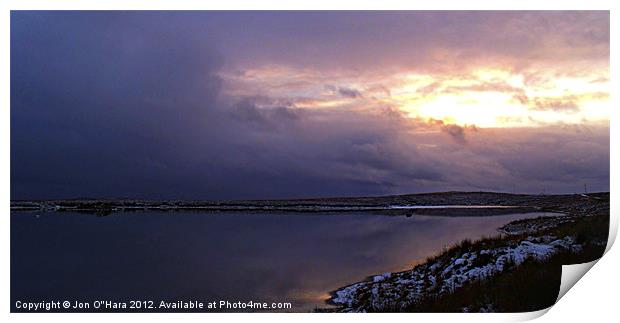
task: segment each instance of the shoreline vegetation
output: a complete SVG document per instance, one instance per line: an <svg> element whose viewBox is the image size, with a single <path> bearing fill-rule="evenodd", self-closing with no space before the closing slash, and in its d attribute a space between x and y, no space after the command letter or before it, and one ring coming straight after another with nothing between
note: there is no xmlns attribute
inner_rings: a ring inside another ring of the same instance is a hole
<svg viewBox="0 0 620 323"><path fill-rule="evenodd" d="M609 227L609 193L575 194L570 200L562 196L544 196L544 210L565 214L560 216L543 217L513 221L499 228L500 236L473 241L465 240L443 251L411 269L395 273L384 273L368 277L365 281L352 284L333 291L327 302L337 308L316 309L320 312L523 312L540 310L551 306L555 303L559 291L562 265L590 262L601 257L606 247Z"/></svg>
<svg viewBox="0 0 620 323"><path fill-rule="evenodd" d="M376 197L306 199L294 200L214 201L159 201L116 199L94 199L11 201L11 211L74 212L108 215L117 212L152 210L212 212L241 211L270 212L357 212L370 211L381 214L410 216L415 214L464 216L497 215L510 213L543 212L561 213L556 216L549 216L513 221L498 229L498 236L473 241L465 240L442 251L411 269L401 272L376 274L364 280L334 290L327 301L329 308L317 308L314 312L519 312L539 310L554 305L559 290L562 265L588 262L602 257L606 246L609 227L609 193L550 195L535 195L477 192L446 192Z"/></svg>

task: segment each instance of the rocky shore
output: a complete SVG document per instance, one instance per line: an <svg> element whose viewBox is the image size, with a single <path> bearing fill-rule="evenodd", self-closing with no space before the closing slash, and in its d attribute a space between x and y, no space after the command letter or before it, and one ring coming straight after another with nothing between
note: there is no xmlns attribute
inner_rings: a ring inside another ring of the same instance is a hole
<svg viewBox="0 0 620 323"><path fill-rule="evenodd" d="M515 297L507 293L506 297L498 293L487 293L495 287L493 282L522 270L521 265L527 263L544 271L557 273L557 265L589 261L601 257L606 244L609 216L609 193L591 194L582 194L570 196L547 196L534 199L518 197L525 205L538 207L545 210L565 213L561 216L545 217L514 221L500 228L502 236L473 242L465 241L443 252L410 270L396 273L385 273L372 276L364 281L345 286L332 292L328 303L338 307L331 311L347 312L444 311L448 312L495 311L512 311L533 310L545 304L529 304L516 307L499 298ZM461 293L467 295L459 306L454 295ZM534 284L530 293L538 293ZM521 279L513 284L525 284ZM548 301L554 301L553 295L549 295ZM531 201L539 201L534 206ZM503 308L497 303L504 303Z"/></svg>
<svg viewBox="0 0 620 323"><path fill-rule="evenodd" d="M491 245L483 249L473 249L462 252L451 252L418 266L411 270L397 273L386 273L374 276L368 281L357 283L338 290L334 292L330 302L341 307L342 312L365 312L402 311L432 295L436 297L443 294L452 293L457 289L476 280L483 280L498 274L511 267L518 266L529 259L538 260L543 260L556 253L564 251L577 252L583 247L571 237L558 238L550 235L545 235L538 237L529 237L519 241L512 241L504 245Z"/></svg>

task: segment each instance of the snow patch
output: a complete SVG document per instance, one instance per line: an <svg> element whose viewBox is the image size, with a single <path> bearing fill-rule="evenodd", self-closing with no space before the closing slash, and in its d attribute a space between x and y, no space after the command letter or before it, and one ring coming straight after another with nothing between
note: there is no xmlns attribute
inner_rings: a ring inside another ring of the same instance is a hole
<svg viewBox="0 0 620 323"><path fill-rule="evenodd" d="M543 260L560 251L578 251L582 247L575 243L575 239L571 237L560 239L550 236L529 237L524 240L501 247L469 252L454 256L444 263L440 258L431 264L422 264L411 270L397 273L386 273L374 276L368 281L357 283L337 290L331 300L334 304L342 306L342 311L353 312L364 312L370 310L396 310L404 308L410 304L432 295L439 295L452 292L456 289L471 281L486 279L503 271L511 266L517 266L529 259ZM490 304L484 310L491 311L494 307Z"/></svg>

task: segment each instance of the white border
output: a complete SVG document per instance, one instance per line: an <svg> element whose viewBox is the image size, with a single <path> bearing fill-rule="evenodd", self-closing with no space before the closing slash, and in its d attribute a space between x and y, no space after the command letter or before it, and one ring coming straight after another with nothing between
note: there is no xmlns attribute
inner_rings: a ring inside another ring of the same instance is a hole
<svg viewBox="0 0 620 323"><path fill-rule="evenodd" d="M618 53L618 42L613 39L618 36L617 1L583 1L570 0L556 1L522 0L518 2L479 0L460 1L456 0L426 1L417 3L403 0L388 0L374 1L364 0L332 1L308 0L288 1L268 0L256 1L228 0L224 2L215 2L184 0L165 1L161 0L134 0L130 2L119 0L96 1L78 0L5 0L0 2L0 100L2 104L0 123L0 141L2 145L0 201L4 214L0 219L3 232L0 258L5 260L2 272L4 291L0 296L0 305L9 319L20 321L80 322L86 320L96 322L150 320L164 321L193 320L249 320L263 322L291 320L306 322L317 320L340 321L379 321L390 320L399 321L422 320L468 322L514 321L532 319L544 314L548 310L532 313L506 314L381 314L363 315L311 314L76 314L8 314L10 310L9 285L10 281L8 261L9 257L10 153L10 127L9 66L10 10L112 10L116 9L137 10L227 10L232 9L255 10L299 10L303 9L320 10L393 10L428 9L471 10L475 9L494 10L514 9L519 10L611 10L611 71L612 89L611 94L612 106L620 107L618 99L618 65L614 55ZM616 270L620 261L620 255L617 249L609 251L609 242L608 252L583 280L557 304L541 319L546 322L577 321L608 321L617 316L616 310L619 281ZM611 144L611 191L616 193L617 172L613 166L618 160L618 130L613 124L618 118L619 109L612 109ZM618 227L617 198L612 194L610 238L616 236Z"/></svg>

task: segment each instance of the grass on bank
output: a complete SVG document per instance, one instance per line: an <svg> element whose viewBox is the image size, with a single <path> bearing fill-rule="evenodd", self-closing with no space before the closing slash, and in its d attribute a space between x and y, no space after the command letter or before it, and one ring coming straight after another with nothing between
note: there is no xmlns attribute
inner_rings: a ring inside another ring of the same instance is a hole
<svg viewBox="0 0 620 323"><path fill-rule="evenodd" d="M563 224L546 232L560 238L571 236L576 238L577 242L583 246L582 250L577 253L566 251L558 253L543 261L529 260L517 266L510 267L505 271L488 279L471 282L451 293L428 297L402 310L406 312L461 312L465 311L476 312L482 311L503 312L520 312L541 310L554 304L558 295L560 285L562 265L589 262L599 258L603 255L608 234L609 222L609 214L602 214L588 217L578 218L576 222ZM508 241L524 239L524 235L519 237L488 238L473 242L466 240L439 255L428 260L432 262L441 259L447 259L466 252L505 245Z"/></svg>

